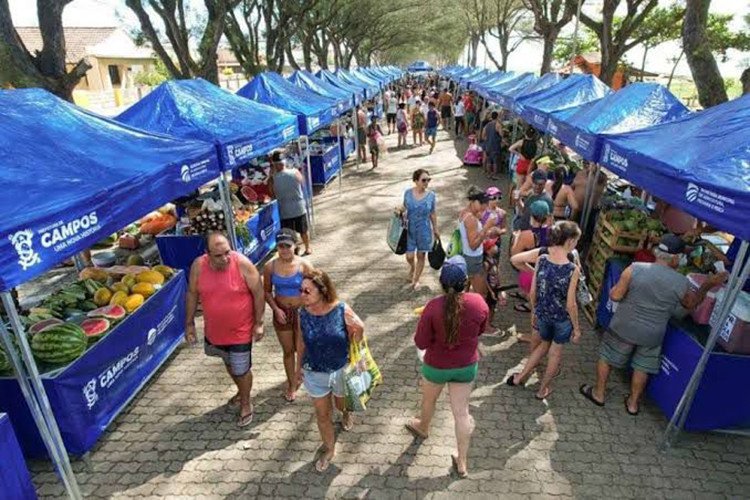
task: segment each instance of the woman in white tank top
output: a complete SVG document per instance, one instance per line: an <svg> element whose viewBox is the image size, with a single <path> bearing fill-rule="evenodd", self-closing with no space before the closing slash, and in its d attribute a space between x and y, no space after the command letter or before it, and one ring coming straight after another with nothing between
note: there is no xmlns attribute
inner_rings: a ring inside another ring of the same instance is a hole
<svg viewBox="0 0 750 500"><path fill-rule="evenodd" d="M461 212L459 216L459 231L461 236L462 252L467 264L467 271L472 289L483 296L487 294L486 278L484 274L483 263L483 243L489 231L496 223L495 218L490 218L483 227L480 221L480 217L487 208L489 199L485 192L475 186L470 186L468 193L468 205Z"/></svg>

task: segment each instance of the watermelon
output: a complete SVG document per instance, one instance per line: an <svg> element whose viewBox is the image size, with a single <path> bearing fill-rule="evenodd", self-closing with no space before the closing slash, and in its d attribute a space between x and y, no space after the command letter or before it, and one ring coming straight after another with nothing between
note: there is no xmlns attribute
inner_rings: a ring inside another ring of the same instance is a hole
<svg viewBox="0 0 750 500"><path fill-rule="evenodd" d="M28 330L28 334L32 336L37 333L51 326L63 324L64 323L62 320L55 318L51 318L37 322L30 326Z"/></svg>
<svg viewBox="0 0 750 500"><path fill-rule="evenodd" d="M248 185L246 185L241 188L241 193L244 198L249 202L257 202L260 198L254 189Z"/></svg>
<svg viewBox="0 0 750 500"><path fill-rule="evenodd" d="M115 305L110 305L101 307L91 311L86 315L90 318L105 318L110 320L117 321L125 317L126 311L123 306Z"/></svg>
<svg viewBox="0 0 750 500"><path fill-rule="evenodd" d="M104 318L90 318L83 321L80 325L88 339L89 343L97 342L110 328L110 321Z"/></svg>
<svg viewBox="0 0 750 500"><path fill-rule="evenodd" d="M50 327L43 331L39 332L32 338L31 345L31 349L35 358L45 363L56 365L65 365L77 359L85 352L87 345L87 338L82 328L78 325L71 323L67 323Z"/></svg>

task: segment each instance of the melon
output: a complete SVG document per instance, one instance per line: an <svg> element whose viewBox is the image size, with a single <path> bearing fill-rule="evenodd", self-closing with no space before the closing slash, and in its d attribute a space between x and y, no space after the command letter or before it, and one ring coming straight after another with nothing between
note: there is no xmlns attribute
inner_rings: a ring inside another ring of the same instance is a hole
<svg viewBox="0 0 750 500"><path fill-rule="evenodd" d="M51 326L63 324L62 320L56 318L52 318L37 322L30 326L28 330L29 335L33 335Z"/></svg>
<svg viewBox="0 0 750 500"><path fill-rule="evenodd" d="M131 291L134 294L141 294L144 298L148 298L156 292L155 286L153 284L144 282L140 282L132 286Z"/></svg>
<svg viewBox="0 0 750 500"><path fill-rule="evenodd" d="M84 353L87 346L87 339L81 327L75 324L70 323L66 323L61 325L56 325L34 335L31 342L31 349L34 357L41 361L49 364L60 365L67 364L78 358Z"/></svg>
<svg viewBox="0 0 750 500"><path fill-rule="evenodd" d="M249 202L259 202L259 197L256 191L249 186L250 185L246 185L241 188L241 193L244 198Z"/></svg>
<svg viewBox="0 0 750 500"><path fill-rule="evenodd" d="M119 291L118 289L118 291L114 293L109 303L109 305L119 305L123 306L125 301L126 301L128 296L128 292L124 291Z"/></svg>
<svg viewBox="0 0 750 500"><path fill-rule="evenodd" d="M110 328L110 321L105 318L98 317L100 318L89 318L83 321L80 325L88 339L89 343L97 342Z"/></svg>
<svg viewBox="0 0 750 500"><path fill-rule="evenodd" d="M108 305L94 310L89 312L87 315L90 318L105 318L110 320L117 321L125 317L126 311L123 306L117 305Z"/></svg>
<svg viewBox="0 0 750 500"><path fill-rule="evenodd" d="M142 282L149 283L153 285L162 285L165 281L165 277L160 273L156 271L152 270L148 270L137 274L137 282L141 283Z"/></svg>
<svg viewBox="0 0 750 500"><path fill-rule="evenodd" d="M101 288L95 292L93 299L94 303L99 306L103 306L108 304L112 297L112 293L109 289L105 288Z"/></svg>

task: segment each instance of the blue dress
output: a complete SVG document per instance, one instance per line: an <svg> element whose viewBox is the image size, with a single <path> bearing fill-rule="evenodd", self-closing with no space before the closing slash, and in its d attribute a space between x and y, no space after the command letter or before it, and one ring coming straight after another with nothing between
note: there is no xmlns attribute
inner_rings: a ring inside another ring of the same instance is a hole
<svg viewBox="0 0 750 500"><path fill-rule="evenodd" d="M415 200L412 189L408 189L404 195L404 205L407 211L407 252L410 253L417 251L422 252L428 252L432 249L433 241L433 231L430 216L435 212L436 206L436 196L434 192L430 190L421 200Z"/></svg>

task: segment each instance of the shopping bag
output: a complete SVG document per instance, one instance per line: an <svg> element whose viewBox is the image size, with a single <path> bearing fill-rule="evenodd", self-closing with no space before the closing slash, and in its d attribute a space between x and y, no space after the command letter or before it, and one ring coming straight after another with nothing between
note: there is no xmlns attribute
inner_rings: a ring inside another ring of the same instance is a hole
<svg viewBox="0 0 750 500"><path fill-rule="evenodd" d="M446 257L450 258L454 256L462 254L462 246L460 230L458 228L453 231L446 251Z"/></svg>
<svg viewBox="0 0 750 500"><path fill-rule="evenodd" d="M368 402L371 398L374 388L382 383L382 376L379 369L372 356L368 346L367 339L363 337L361 342L350 341L349 350L349 363L344 371L345 391L345 402L347 410L352 411L364 411Z"/></svg>
<svg viewBox="0 0 750 500"><path fill-rule="evenodd" d="M404 228L400 236L398 243L394 252L397 255L404 255L407 250L407 246L408 232L406 228Z"/></svg>
<svg viewBox="0 0 750 500"><path fill-rule="evenodd" d="M442 267L446 257L446 254L442 246L440 238L436 238L433 244L432 250L428 254L428 260L429 264L433 269L438 270Z"/></svg>
<svg viewBox="0 0 750 500"><path fill-rule="evenodd" d="M403 218L400 212L396 211L395 210L389 221L387 232L387 243L390 249L394 252L396 252L399 243L401 239L402 235L406 231Z"/></svg>

